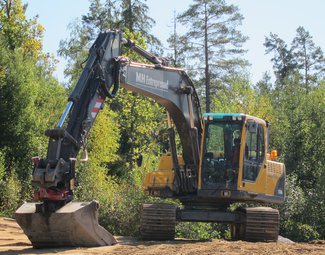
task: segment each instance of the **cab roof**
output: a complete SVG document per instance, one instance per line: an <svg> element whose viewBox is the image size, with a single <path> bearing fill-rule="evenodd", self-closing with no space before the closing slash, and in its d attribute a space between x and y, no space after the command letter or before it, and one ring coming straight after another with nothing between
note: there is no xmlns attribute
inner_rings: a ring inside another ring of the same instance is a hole
<svg viewBox="0 0 325 255"><path fill-rule="evenodd" d="M203 115L203 119L215 120L230 119L230 118L236 120L243 119L241 120L249 119L253 120L259 123L263 122L265 123L266 121L260 118L245 114L241 113L204 113ZM242 118L237 118L240 117Z"/></svg>

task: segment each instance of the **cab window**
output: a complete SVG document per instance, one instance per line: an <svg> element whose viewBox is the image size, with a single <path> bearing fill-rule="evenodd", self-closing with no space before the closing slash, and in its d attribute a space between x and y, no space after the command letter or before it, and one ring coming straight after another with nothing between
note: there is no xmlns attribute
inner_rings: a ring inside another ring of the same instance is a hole
<svg viewBox="0 0 325 255"><path fill-rule="evenodd" d="M265 145L264 130L263 126L254 122L248 122L247 125L246 135L245 142L244 167L243 172L243 179L247 181L255 181L263 164L265 157Z"/></svg>
<svg viewBox="0 0 325 255"><path fill-rule="evenodd" d="M202 188L204 189L228 187L236 187L236 183L238 175L241 134L243 123L239 121L224 121L222 122L213 122L206 125L204 143L204 151L202 163Z"/></svg>

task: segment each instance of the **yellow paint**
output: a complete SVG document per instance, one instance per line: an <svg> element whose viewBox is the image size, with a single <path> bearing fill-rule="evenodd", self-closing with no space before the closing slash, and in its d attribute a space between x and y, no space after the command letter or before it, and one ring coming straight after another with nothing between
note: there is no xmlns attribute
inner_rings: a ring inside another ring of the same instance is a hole
<svg viewBox="0 0 325 255"><path fill-rule="evenodd" d="M204 146L205 133L206 127L205 129L206 123L206 121L203 121L202 125L203 131L202 135L201 144L200 149L201 147L200 156L199 164L198 181L198 189L201 189L202 185L202 167Z"/></svg>
<svg viewBox="0 0 325 255"><path fill-rule="evenodd" d="M243 125L241 139L241 143L239 163L237 189L252 193L256 193L270 195L274 195L276 186L279 180L285 172L285 168L284 164L270 160L270 154L265 153L265 158L255 181L243 180L243 168L245 148L246 129L246 125ZM173 168L172 155L168 153L161 156L157 171L148 173L145 178L144 183L145 192L149 195L148 191L158 192L162 189L167 187L171 190L174 190L173 186L175 175ZM203 130L200 155L200 161L198 175L198 189L201 189L202 185L202 166L205 131L206 122L204 120L203 125ZM266 141L266 122L261 119L247 115L245 123L252 121L263 126L264 134L264 141ZM178 158L180 168L185 169L185 164L183 158L179 155ZM213 152L218 156L221 152Z"/></svg>
<svg viewBox="0 0 325 255"><path fill-rule="evenodd" d="M241 140L240 161L239 166L238 183L238 190L243 190L248 192L255 193L270 195L274 195L276 186L277 183L283 174L285 170L284 164L277 162L269 160L271 155L265 153L266 156L257 176L256 180L254 181L243 180L243 169L244 157L245 145L246 129L244 125ZM266 122L258 118L250 116L247 116L246 123L249 121L253 121L263 126L264 134L264 141L266 141ZM266 151L266 145L265 148Z"/></svg>
<svg viewBox="0 0 325 255"><path fill-rule="evenodd" d="M173 190L173 186L175 174L173 167L172 157L170 153L168 153L161 156L157 171L147 173L145 177L144 184L144 186L145 190L160 189L168 187L172 190ZM178 156L179 166L183 169L185 164L183 158L180 156Z"/></svg>

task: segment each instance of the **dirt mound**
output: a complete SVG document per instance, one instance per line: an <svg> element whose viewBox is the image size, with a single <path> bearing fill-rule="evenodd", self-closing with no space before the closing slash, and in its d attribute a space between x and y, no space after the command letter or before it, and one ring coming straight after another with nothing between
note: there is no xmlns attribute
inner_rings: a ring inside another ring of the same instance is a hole
<svg viewBox="0 0 325 255"><path fill-rule="evenodd" d="M241 255L254 254L258 255L269 254L301 254L318 255L325 254L325 241L320 241L307 244L297 243L285 243L281 242L275 243L251 243L239 241L235 242L231 242L222 240L213 240L204 242L192 240L180 240L160 242L155 242L151 241L145 242L129 237L117 237L119 244L111 246L92 248L71 248L49 249L40 249L42 250L33 249L29 241L14 220L5 218L0 218L0 254L12 255L25 254L51 254L55 253L60 254L107 254L114 255L135 254L149 255L153 254L180 255L194 255L217 254Z"/></svg>

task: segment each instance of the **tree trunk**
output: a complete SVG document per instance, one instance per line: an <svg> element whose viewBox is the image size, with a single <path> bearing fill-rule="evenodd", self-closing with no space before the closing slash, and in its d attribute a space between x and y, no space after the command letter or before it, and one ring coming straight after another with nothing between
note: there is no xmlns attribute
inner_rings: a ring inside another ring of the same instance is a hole
<svg viewBox="0 0 325 255"><path fill-rule="evenodd" d="M206 98L206 112L210 112L210 78L209 63L208 59L209 55L208 50L208 29L207 22L208 24L207 9L207 5L205 2L205 14L204 33L204 37L205 35L204 42L205 61L205 80Z"/></svg>

